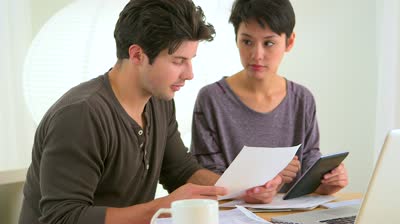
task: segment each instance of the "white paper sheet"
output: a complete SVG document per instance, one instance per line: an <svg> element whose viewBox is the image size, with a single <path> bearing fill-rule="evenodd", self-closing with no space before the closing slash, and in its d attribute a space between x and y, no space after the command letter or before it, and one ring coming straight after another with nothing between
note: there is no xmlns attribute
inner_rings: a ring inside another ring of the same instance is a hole
<svg viewBox="0 0 400 224"><path fill-rule="evenodd" d="M221 204L220 203L220 207L231 207L242 206L248 208L262 209L271 210L305 210L312 209L322 204L326 203L335 199L335 197L330 195L307 195L300 197L292 199L287 200L283 200L283 194L278 194L271 203L267 204L248 204L241 200L236 200Z"/></svg>
<svg viewBox="0 0 400 224"><path fill-rule="evenodd" d="M246 190L254 187L262 185L273 178L288 165L293 158L300 145L299 146L274 148L260 147L251 147L245 146L216 183L215 186L219 186L227 188L229 194L218 198L220 200L234 198L243 195Z"/></svg>
<svg viewBox="0 0 400 224"><path fill-rule="evenodd" d="M270 224L272 223L265 220L264 220L245 208L238 205L236 209L228 210L219 212L219 224ZM170 218L160 218L155 222L158 224L172 224L172 219Z"/></svg>

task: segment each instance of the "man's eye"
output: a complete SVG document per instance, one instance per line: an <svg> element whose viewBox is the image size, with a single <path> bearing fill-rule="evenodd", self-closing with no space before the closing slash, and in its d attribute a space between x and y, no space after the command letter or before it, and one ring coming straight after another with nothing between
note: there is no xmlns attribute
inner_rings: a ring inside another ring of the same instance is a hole
<svg viewBox="0 0 400 224"><path fill-rule="evenodd" d="M184 60L176 60L172 62L175 64L180 65L184 63Z"/></svg>
<svg viewBox="0 0 400 224"><path fill-rule="evenodd" d="M252 43L252 41L248 40L242 40L242 42L246 45L251 45Z"/></svg>

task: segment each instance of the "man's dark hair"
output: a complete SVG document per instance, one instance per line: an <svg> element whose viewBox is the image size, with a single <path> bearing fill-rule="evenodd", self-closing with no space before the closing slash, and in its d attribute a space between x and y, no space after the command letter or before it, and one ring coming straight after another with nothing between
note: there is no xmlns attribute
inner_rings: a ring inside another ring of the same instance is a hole
<svg viewBox="0 0 400 224"><path fill-rule="evenodd" d="M201 8L197 6L190 0L131 0L124 8L121 12L115 27L114 36L116 41L117 55L118 60L122 59L129 58L129 47L135 43L140 46L149 59L149 63L152 64L154 60L162 50L167 49L169 54L173 54L179 47L183 41L212 41L215 34L214 28L211 24L206 23L204 14Z"/></svg>
<svg viewBox="0 0 400 224"><path fill-rule="evenodd" d="M240 24L243 22L247 23L250 19L255 19L263 29L267 24L272 31L280 35L285 32L287 38L291 37L295 24L295 14L291 4L288 0L236 0L233 4L230 17L228 21L234 25L235 34L237 39L237 34Z"/></svg>

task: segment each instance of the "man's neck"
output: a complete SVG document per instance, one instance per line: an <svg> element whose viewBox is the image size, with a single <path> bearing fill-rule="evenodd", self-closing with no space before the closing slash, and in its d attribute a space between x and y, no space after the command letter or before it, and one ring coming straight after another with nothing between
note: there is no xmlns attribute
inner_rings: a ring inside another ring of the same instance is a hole
<svg viewBox="0 0 400 224"><path fill-rule="evenodd" d="M143 116L144 108L151 96L151 95L145 93L142 86L140 86L139 75L135 69L129 65L125 65L123 62L115 65L109 72L109 78L112 89L115 95L119 102L132 119L134 119L140 126L144 126Z"/></svg>

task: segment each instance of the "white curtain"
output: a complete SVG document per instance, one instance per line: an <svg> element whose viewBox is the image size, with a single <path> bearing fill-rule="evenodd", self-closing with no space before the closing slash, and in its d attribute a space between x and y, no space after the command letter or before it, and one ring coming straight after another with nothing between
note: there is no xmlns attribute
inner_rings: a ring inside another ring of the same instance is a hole
<svg viewBox="0 0 400 224"><path fill-rule="evenodd" d="M25 106L22 89L22 72L24 57L29 46L31 38L30 9L29 0L0 0L0 41L1 45L0 56L0 125L0 170L16 169L25 167L29 164L34 128L33 121Z"/></svg>

